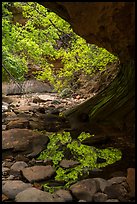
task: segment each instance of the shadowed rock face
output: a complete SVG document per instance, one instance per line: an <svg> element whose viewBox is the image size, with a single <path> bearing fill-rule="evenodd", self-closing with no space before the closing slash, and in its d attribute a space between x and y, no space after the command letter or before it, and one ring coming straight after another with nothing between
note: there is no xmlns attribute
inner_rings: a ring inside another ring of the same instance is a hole
<svg viewBox="0 0 137 204"><path fill-rule="evenodd" d="M39 2L44 6L50 9L69 22L76 33L82 37L87 40L88 43L92 43L105 48L109 51L115 54L119 57L121 62L132 59L134 58L135 36L135 2L51 2L53 3L47 2Z"/></svg>

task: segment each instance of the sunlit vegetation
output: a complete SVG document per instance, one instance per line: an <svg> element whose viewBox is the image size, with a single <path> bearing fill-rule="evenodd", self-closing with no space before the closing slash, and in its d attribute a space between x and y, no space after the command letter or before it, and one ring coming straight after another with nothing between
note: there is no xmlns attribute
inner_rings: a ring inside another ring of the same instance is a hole
<svg viewBox="0 0 137 204"><path fill-rule="evenodd" d="M65 87L69 87L70 83L70 80L72 80L76 73L80 71L86 75L92 75L98 71L102 71L106 69L106 65L113 62L118 60L116 56L113 55L106 50L102 48L100 48L93 44L87 44L86 41L76 34L73 31L70 25L64 20L55 14L39 4L35 2L3 2L2 5L2 76L3 80L8 80L9 76L7 70L16 78L23 81L25 74L28 70L28 63L31 62L39 67L39 71L34 73L35 77L40 80L47 80L54 85L55 89L59 91ZM63 66L63 68L55 71L53 68L53 61L58 60L56 59L60 59ZM15 11L18 10L23 20L23 23L13 19Z"/></svg>
<svg viewBox="0 0 137 204"><path fill-rule="evenodd" d="M89 133L82 132L77 139L78 140L73 140L69 132L64 132L60 133L55 133L50 136L50 141L47 146L45 150L41 153L38 159L44 160L48 159L52 160L54 166L56 170L56 174L55 179L57 181L65 181L65 183L64 188L68 188L71 184L75 183L79 178L83 177L88 176L89 172L95 169L100 169L98 168L104 167L117 161L121 159L122 155L121 151L117 149L111 147L103 149L99 149L92 146L88 146L81 144L81 141L89 137L94 137L94 135L90 135ZM68 152L69 158L80 163L77 165L68 169L65 169L59 166L59 164L62 159L66 159L66 156ZM54 188L50 188L47 183L44 186L46 190L53 191L54 191ZM104 160L104 162L99 163L97 162L97 158L105 159Z"/></svg>
<svg viewBox="0 0 137 204"><path fill-rule="evenodd" d="M95 73L104 71L107 65L118 61L117 57L113 55L103 48L100 48L93 44L89 44L83 39L75 33L73 31L70 25L64 20L48 9L35 2L2 2L2 81L9 81L9 75L20 81L25 79L25 76L28 71L28 65L30 62L40 68L32 74L39 80L48 81L54 86L56 91L60 91L65 88L69 88L70 84L70 81L74 80L75 75L80 72L86 75L92 76ZM93 137L95 136L88 133L81 133L77 139L78 140L73 140L69 132L63 132L61 133L55 133L50 136L50 141L44 151L40 155L38 159L44 160L47 159L51 159L56 170L55 181L65 181L64 188L68 188L73 183L77 181L82 177L88 175L90 171L109 165L121 159L122 153L117 149L112 148L100 149L91 146L91 147L81 144L81 141L89 137ZM68 169L64 169L59 166L60 161L68 156L68 152L70 153L68 159L72 159L77 161L80 163L74 167ZM53 61L60 60L63 67L57 70L54 69ZM14 20L15 11L18 10L23 21ZM54 190L45 183L44 188L50 191ZM97 158L101 158L105 161L101 163L97 162Z"/></svg>

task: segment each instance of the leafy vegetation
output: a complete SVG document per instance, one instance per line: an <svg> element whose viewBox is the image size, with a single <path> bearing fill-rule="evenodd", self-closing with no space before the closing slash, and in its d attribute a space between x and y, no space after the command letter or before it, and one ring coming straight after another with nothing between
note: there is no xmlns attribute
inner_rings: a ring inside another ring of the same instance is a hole
<svg viewBox="0 0 137 204"><path fill-rule="evenodd" d="M88 146L81 144L81 141L88 137L94 137L94 135L90 135L89 133L82 132L77 139L78 140L73 140L69 132L63 132L61 133L55 133L50 136L49 135L50 141L48 144L46 149L42 152L38 158L39 159L43 160L48 159L52 160L54 166L56 170L56 174L55 179L57 181L65 181L65 183L64 188L68 188L72 183L74 183L82 177L84 177L88 176L89 172L95 169L101 168L120 160L122 155L120 150L113 148L110 147L105 149L100 149L93 147ZM68 169L65 169L59 166L60 161L64 158L66 159L67 156L68 158L79 162L79 165L72 167ZM55 189L50 187L49 187L47 182L46 184L44 184L45 189L51 192ZM101 158L104 159L104 162L100 163L97 162L97 158Z"/></svg>
<svg viewBox="0 0 137 204"><path fill-rule="evenodd" d="M71 81L74 80L75 75L80 72L86 75L91 75L97 72L105 71L107 65L118 60L116 56L112 55L108 51L93 44L89 44L74 32L69 24L54 13L39 4L35 2L2 2L2 77L3 81L9 79L9 74L11 74L15 79L24 80L25 76L28 71L28 64L31 63L38 66L40 70L34 73L35 77L40 80L47 80L54 85L55 89L59 91L70 86ZM61 133L55 133L50 136L50 141L44 151L40 155L38 159L51 159L56 170L56 174L55 181L65 181L64 188L68 188L70 184L74 183L82 177L88 175L90 171L94 170L96 168L100 168L113 163L121 158L121 153L119 150L112 148L103 149L101 150L94 147L91 147L81 144L81 141L88 137L92 136L88 133L81 133L77 140L72 140L71 136L69 132L63 132ZM79 162L79 165L68 169L64 169L58 165L63 158L73 159ZM55 60L60 60L64 68L55 69L54 64ZM97 162L97 158L105 159L105 162L99 163ZM54 189L49 187L47 183L43 186L50 191ZM20 17L16 19L16 10Z"/></svg>
<svg viewBox="0 0 137 204"><path fill-rule="evenodd" d="M9 75L8 74L6 71L7 70L16 78L22 81L24 73L27 71L27 64L25 58L25 57L18 55L16 51L17 46L16 48L17 41L19 34L17 31L15 26L11 24L12 14L8 9L8 4L7 2L3 2L2 5L2 79L4 80L8 80ZM6 67L6 70L5 69Z"/></svg>
<svg viewBox="0 0 137 204"><path fill-rule="evenodd" d="M66 21L62 19L54 13L50 11L41 5L35 2L2 2L2 71L3 80L7 80L8 76L5 68L16 78L19 80L23 80L24 77L28 70L28 66L29 62L31 62L39 67L39 71L34 73L36 78L40 80L48 80L55 86L56 90L60 90L65 87L69 87L71 81L74 77L76 73L80 71L86 74L91 75L97 71L105 70L107 64L112 62L117 61L117 57L111 54L103 48L99 48L95 45L91 45L86 43L86 41L79 36L74 33L70 25ZM63 68L58 70L54 69L53 62L58 59L60 59L63 66ZM20 21L13 16L16 14L16 9L20 15Z"/></svg>

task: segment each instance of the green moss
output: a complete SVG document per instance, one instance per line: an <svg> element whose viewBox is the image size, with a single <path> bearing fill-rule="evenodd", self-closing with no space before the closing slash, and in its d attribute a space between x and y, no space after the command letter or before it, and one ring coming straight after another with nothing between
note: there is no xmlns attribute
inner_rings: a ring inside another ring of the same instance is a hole
<svg viewBox="0 0 137 204"><path fill-rule="evenodd" d="M68 188L72 183L74 183L79 180L79 178L83 177L88 176L89 172L95 168L99 168L104 167L113 163L121 159L122 155L121 151L117 149L111 147L104 149L99 149L92 146L88 146L81 144L81 141L88 137L92 137L95 135L91 135L88 133L82 132L77 139L78 140L73 140L69 132L64 132L60 133L55 133L50 136L49 135L50 141L48 144L46 149L42 152L38 158L43 160L47 159L51 159L56 170L56 174L55 179L57 181L64 181L65 183L64 188ZM79 162L79 165L76 166L68 169L65 169L59 166L59 163L63 158L68 159L64 157L66 151L67 152L71 152L72 157L70 158ZM53 191L54 187L48 187L48 186L47 182L44 186L44 187L46 191ZM103 158L105 162L99 163L97 162L97 158Z"/></svg>

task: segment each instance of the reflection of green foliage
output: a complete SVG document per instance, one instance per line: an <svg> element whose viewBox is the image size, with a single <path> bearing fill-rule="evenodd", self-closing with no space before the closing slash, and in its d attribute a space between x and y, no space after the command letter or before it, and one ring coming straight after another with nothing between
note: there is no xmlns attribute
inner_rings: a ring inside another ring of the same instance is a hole
<svg viewBox="0 0 137 204"><path fill-rule="evenodd" d="M55 133L50 136L50 141L47 146L46 150L43 151L40 155L38 159L51 159L53 162L56 169L56 173L55 180L58 181L65 181L66 183L64 187L64 188L68 188L71 184L76 182L80 177L84 176L84 177L88 175L90 171L94 169L95 168L99 168L104 167L117 161L121 159L122 154L120 150L113 148L110 147L105 149L99 149L92 146L88 146L81 144L82 140L88 137L92 137L93 136L88 133L81 133L77 139L78 140L73 140L71 137L69 132L63 132L61 133ZM66 151L70 151L72 155L72 159L73 159L79 162L79 165L76 166L68 169L65 169L59 166L59 162L64 158L64 152ZM101 163L97 163L97 159L98 157L106 160L106 162ZM50 186L48 189L48 185L46 182L45 186L45 190L51 190Z"/></svg>

